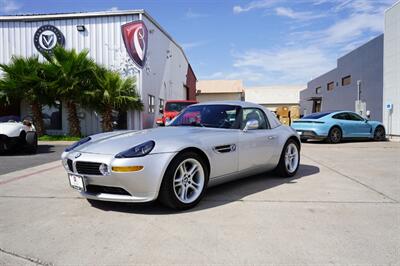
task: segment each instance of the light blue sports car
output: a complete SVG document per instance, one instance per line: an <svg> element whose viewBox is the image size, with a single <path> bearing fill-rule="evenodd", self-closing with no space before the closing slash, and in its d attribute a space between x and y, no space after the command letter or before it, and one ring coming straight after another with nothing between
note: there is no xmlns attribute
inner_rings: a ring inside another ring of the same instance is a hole
<svg viewBox="0 0 400 266"><path fill-rule="evenodd" d="M301 119L293 121L291 126L297 131L302 141L305 141L309 139L315 139L326 140L331 143L338 143L345 139L361 139L359 138L373 139L378 141L386 139L385 129L382 123L377 121L371 121L363 118L356 113L349 111L330 111L326 112L322 112L316 113L306 116Z"/></svg>

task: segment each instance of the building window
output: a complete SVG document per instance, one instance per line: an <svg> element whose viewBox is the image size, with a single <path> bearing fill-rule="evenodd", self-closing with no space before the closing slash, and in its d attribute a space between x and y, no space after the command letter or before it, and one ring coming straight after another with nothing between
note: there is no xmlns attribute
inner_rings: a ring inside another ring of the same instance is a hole
<svg viewBox="0 0 400 266"><path fill-rule="evenodd" d="M351 75L349 75L347 76L342 78L342 86L350 85L351 83Z"/></svg>
<svg viewBox="0 0 400 266"><path fill-rule="evenodd" d="M332 91L334 88L334 82L329 82L327 85L327 91Z"/></svg>
<svg viewBox="0 0 400 266"><path fill-rule="evenodd" d="M148 95L148 112L150 113L154 113L155 109L155 97L152 95Z"/></svg>
<svg viewBox="0 0 400 266"><path fill-rule="evenodd" d="M161 99L160 97L159 102L159 111L161 114L164 108L164 99Z"/></svg>
<svg viewBox="0 0 400 266"><path fill-rule="evenodd" d="M320 94L321 92L321 87L317 87L315 90L316 95L317 94Z"/></svg>
<svg viewBox="0 0 400 266"><path fill-rule="evenodd" d="M55 101L55 104L51 106L47 106L47 105L43 106L42 111L43 120L45 129L52 130L61 130L62 128L62 109L61 102L59 101Z"/></svg>

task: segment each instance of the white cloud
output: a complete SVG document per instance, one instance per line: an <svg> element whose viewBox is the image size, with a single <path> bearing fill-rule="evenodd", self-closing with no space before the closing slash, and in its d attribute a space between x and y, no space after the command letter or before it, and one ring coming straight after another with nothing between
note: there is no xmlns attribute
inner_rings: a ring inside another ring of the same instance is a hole
<svg viewBox="0 0 400 266"><path fill-rule="evenodd" d="M233 7L233 11L236 15L237 14L250 11L254 9L263 9L268 8L274 5L279 2L282 2L282 0L260 0L256 1L253 1L248 4L245 6L243 6L237 5Z"/></svg>
<svg viewBox="0 0 400 266"><path fill-rule="evenodd" d="M6 13L10 13L15 12L21 8L23 6L17 2L13 0L0 0L0 12Z"/></svg>
<svg viewBox="0 0 400 266"><path fill-rule="evenodd" d="M265 76L263 73L257 72L253 70L244 68L246 69L238 69L237 71L227 72L216 72L210 75L207 75L201 76L201 79L212 79L210 80L219 79L223 79L230 80L237 79L244 80L257 83L261 81L262 81Z"/></svg>
<svg viewBox="0 0 400 266"><path fill-rule="evenodd" d="M276 84L283 83L305 83L310 79L327 71L334 67L336 62L330 58L327 57L323 50L312 46L304 48L295 47L291 48L284 48L264 50L251 50L240 53L237 52L233 54L234 60L234 67L240 70L242 69L257 71L263 70L263 81Z"/></svg>
<svg viewBox="0 0 400 266"><path fill-rule="evenodd" d="M203 13L197 13L191 10L193 9L189 8L185 14L185 18L190 19L194 19L207 17L210 15Z"/></svg>
<svg viewBox="0 0 400 266"><path fill-rule="evenodd" d="M279 7L275 8L275 11L278 16L288 17L292 19L299 20L310 20L320 18L326 16L323 14L313 14L313 13L308 11L304 12L297 12L290 8L282 7Z"/></svg>
<svg viewBox="0 0 400 266"><path fill-rule="evenodd" d="M117 11L120 9L118 7L114 6L110 8L109 11Z"/></svg>
<svg viewBox="0 0 400 266"><path fill-rule="evenodd" d="M198 42L194 42L182 43L181 46L184 50L188 50L196 47L202 46L208 43L207 41L196 41Z"/></svg>

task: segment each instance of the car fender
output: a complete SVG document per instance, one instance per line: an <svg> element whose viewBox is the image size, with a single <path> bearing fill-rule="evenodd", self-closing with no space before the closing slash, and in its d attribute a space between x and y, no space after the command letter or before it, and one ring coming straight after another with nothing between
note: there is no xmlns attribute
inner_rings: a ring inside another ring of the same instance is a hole
<svg viewBox="0 0 400 266"><path fill-rule="evenodd" d="M19 137L22 131L26 131L24 130L24 126L22 124L13 122L14 123L1 123L0 126L0 133L1 135L5 135L8 137Z"/></svg>

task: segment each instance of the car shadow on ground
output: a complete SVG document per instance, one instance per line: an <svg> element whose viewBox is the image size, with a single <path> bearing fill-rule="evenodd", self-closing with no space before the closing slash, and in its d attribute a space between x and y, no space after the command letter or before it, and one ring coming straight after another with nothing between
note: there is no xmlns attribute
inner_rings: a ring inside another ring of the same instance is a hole
<svg viewBox="0 0 400 266"><path fill-rule="evenodd" d="M3 156L19 156L23 155L30 156L35 155L35 154L29 153L23 150L23 148L15 148L15 149L0 153L0 157ZM44 154L54 153L55 151L55 146L53 145L38 145L37 151L36 154Z"/></svg>
<svg viewBox="0 0 400 266"><path fill-rule="evenodd" d="M194 208L183 212L193 212L216 207L240 200L247 196L269 189L276 187L283 184L296 184L298 179L313 175L319 172L319 168L312 165L301 164L297 174L291 178L278 178L274 172L270 172L249 177L222 184L208 189L205 196L199 204ZM109 211L131 213L149 215L158 215L180 213L182 212L169 209L158 203L157 201L149 203L124 203L89 200L90 204L94 207L104 211Z"/></svg>
<svg viewBox="0 0 400 266"><path fill-rule="evenodd" d="M324 140L308 140L307 142L303 142L303 144L317 144L324 145L322 144L329 145L337 145L351 143L367 143L384 142L389 141L389 139L383 140L381 141L369 139L344 139L339 143L333 144L328 142Z"/></svg>

